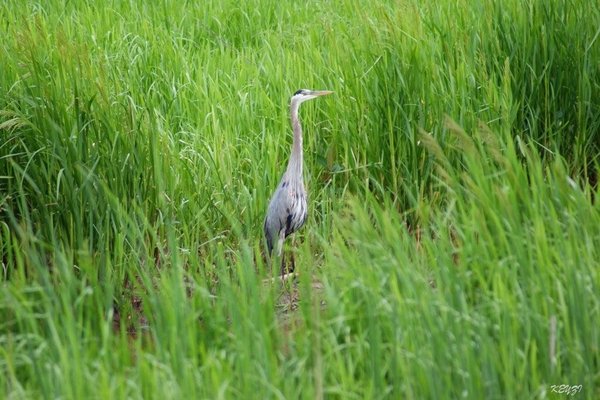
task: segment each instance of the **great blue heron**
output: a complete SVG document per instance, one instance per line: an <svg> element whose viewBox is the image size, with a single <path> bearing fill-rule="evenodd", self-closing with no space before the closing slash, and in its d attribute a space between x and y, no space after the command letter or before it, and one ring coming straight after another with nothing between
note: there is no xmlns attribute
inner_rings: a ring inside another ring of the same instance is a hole
<svg viewBox="0 0 600 400"><path fill-rule="evenodd" d="M320 91L301 89L293 94L290 104L290 115L293 132L293 141L288 165L270 201L264 223L264 231L269 257L273 254L274 245L277 244L277 253L281 260L281 274L285 273L285 264L282 255L284 240L304 225L307 215L307 194L304 186L303 175L303 161L302 130L298 115L299 105L305 101L333 93L332 91ZM292 270L294 266L293 253L292 255Z"/></svg>

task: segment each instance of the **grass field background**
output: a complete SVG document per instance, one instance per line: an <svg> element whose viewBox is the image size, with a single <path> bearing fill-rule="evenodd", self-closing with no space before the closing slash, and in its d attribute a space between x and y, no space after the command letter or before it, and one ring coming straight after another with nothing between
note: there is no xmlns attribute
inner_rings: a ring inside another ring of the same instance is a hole
<svg viewBox="0 0 600 400"><path fill-rule="evenodd" d="M600 398L600 216L597 181L600 159L600 6L588 1L270 1L27 1L5 0L0 7L0 392L10 399L31 398L358 398ZM335 94L303 105L305 162L310 214L295 248L298 276L295 284L274 284L263 260L262 224L269 197L286 166L291 140L288 113L289 96L300 88L335 90Z"/></svg>

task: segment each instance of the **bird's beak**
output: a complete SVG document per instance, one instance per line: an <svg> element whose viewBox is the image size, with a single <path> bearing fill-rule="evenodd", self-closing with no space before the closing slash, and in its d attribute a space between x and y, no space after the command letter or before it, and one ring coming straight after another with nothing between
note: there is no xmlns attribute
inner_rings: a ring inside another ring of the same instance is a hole
<svg viewBox="0 0 600 400"><path fill-rule="evenodd" d="M327 95L334 93L333 91L323 90L319 90L321 91L313 91L309 94L316 96L320 96Z"/></svg>

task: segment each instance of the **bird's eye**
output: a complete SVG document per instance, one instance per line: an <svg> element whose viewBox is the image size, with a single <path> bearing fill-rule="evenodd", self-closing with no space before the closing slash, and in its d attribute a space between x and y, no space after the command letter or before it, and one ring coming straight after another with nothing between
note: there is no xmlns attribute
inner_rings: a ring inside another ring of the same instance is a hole
<svg viewBox="0 0 600 400"><path fill-rule="evenodd" d="M294 96L298 95L303 93L303 90L301 89L297 91L294 93Z"/></svg>

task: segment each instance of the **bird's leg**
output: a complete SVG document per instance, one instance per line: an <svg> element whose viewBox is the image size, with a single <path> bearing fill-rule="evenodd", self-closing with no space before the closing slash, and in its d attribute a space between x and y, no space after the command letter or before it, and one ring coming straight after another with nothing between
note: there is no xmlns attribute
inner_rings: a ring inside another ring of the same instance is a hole
<svg viewBox="0 0 600 400"><path fill-rule="evenodd" d="M280 238L279 236L277 247L277 251L278 257L281 257L282 255L283 249L283 245L285 238L285 231L282 230L280 233Z"/></svg>
<svg viewBox="0 0 600 400"><path fill-rule="evenodd" d="M290 264L288 268L285 263L285 251L281 252L281 276L292 273L295 271L295 257L294 248L295 238L296 237L292 236L292 241L291 250L289 251L290 255Z"/></svg>
<svg viewBox="0 0 600 400"><path fill-rule="evenodd" d="M285 235L285 230L280 231L280 237L278 241L278 255L281 261L281 266L280 273L282 276L285 272L285 252L283 248L284 247Z"/></svg>
<svg viewBox="0 0 600 400"><path fill-rule="evenodd" d="M282 275L282 276L286 273L285 256L285 252L283 252L281 258L280 275Z"/></svg>
<svg viewBox="0 0 600 400"><path fill-rule="evenodd" d="M291 266L289 270L286 272L291 273L295 271L295 251L294 253L295 247L295 236L292 237L292 238L291 261Z"/></svg>

